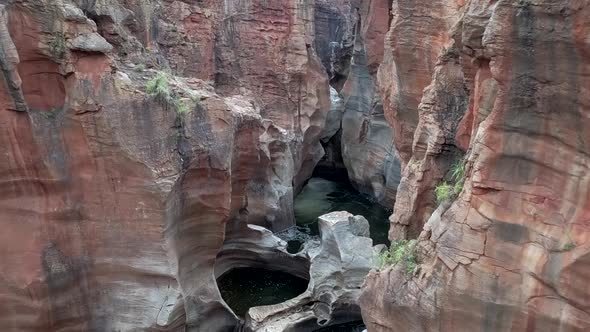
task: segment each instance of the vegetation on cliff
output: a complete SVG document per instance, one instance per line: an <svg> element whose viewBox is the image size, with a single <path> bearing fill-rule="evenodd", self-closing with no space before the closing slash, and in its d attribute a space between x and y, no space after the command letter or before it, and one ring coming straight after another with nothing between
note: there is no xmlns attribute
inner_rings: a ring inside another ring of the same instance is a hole
<svg viewBox="0 0 590 332"><path fill-rule="evenodd" d="M188 102L181 100L180 96L174 91L170 87L168 75L162 72L158 72L158 74L147 83L146 88L146 93L151 96L156 100L164 105L168 107L169 106L175 109L179 113L186 113L190 112L191 108ZM190 98L194 102L198 102L198 98Z"/></svg>
<svg viewBox="0 0 590 332"><path fill-rule="evenodd" d="M381 253L378 258L379 260L379 266L381 269L398 264L403 264L406 274L413 274L418 265L416 251L417 240L400 240L398 241L393 241L389 249Z"/></svg>
<svg viewBox="0 0 590 332"><path fill-rule="evenodd" d="M447 182L448 181L443 181L436 186L435 191L436 200L438 204L453 198L460 193L463 187L464 182L465 170L465 166L463 162L458 162L453 164L450 171L451 175L452 184Z"/></svg>

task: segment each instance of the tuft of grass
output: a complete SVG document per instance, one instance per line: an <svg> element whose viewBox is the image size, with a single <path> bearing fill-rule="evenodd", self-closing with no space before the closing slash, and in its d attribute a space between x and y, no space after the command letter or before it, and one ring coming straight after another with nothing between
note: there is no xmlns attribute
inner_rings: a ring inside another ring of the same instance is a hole
<svg viewBox="0 0 590 332"><path fill-rule="evenodd" d="M443 181L436 186L435 191L436 200L438 204L439 204L453 197L455 193L455 187L445 181Z"/></svg>
<svg viewBox="0 0 590 332"><path fill-rule="evenodd" d="M191 108L188 102L182 101L178 101L177 104L176 109L177 113L182 114L191 112L192 109Z"/></svg>
<svg viewBox="0 0 590 332"><path fill-rule="evenodd" d="M576 246L575 243L571 242L569 242L565 244L562 249L564 251L569 251L573 250Z"/></svg>
<svg viewBox="0 0 590 332"><path fill-rule="evenodd" d="M170 87L168 77L165 73L160 72L146 84L146 93L167 106L173 107L177 113L182 114L192 112L193 106L190 101L197 103L200 101L200 97L193 98L182 100L178 93L174 92Z"/></svg>
<svg viewBox="0 0 590 332"><path fill-rule="evenodd" d="M159 72L156 76L149 81L146 86L146 92L151 96L162 102L168 103L172 103L172 97L169 85L168 78L165 73Z"/></svg>
<svg viewBox="0 0 590 332"><path fill-rule="evenodd" d="M451 177L453 181L458 182L462 182L465 174L465 166L462 162L457 162L451 166Z"/></svg>
<svg viewBox="0 0 590 332"><path fill-rule="evenodd" d="M378 258L380 268L384 268L392 265L403 264L406 273L409 275L414 273L418 265L416 253L416 248L417 240L400 240L398 241L393 241L389 249L381 253Z"/></svg>
<svg viewBox="0 0 590 332"><path fill-rule="evenodd" d="M145 64L139 63L141 64L137 64L134 69L137 72L144 72L146 68Z"/></svg>
<svg viewBox="0 0 590 332"><path fill-rule="evenodd" d="M452 182L450 183L444 181L438 184L435 188L435 194L437 203L440 204L445 201L452 198L457 196L461 191L463 189L465 173L465 164L460 161L451 166L450 173Z"/></svg>
<svg viewBox="0 0 590 332"><path fill-rule="evenodd" d="M51 110L45 111L40 112L41 115L47 119L52 120L56 119L62 110L61 108L52 108Z"/></svg>
<svg viewBox="0 0 590 332"><path fill-rule="evenodd" d="M461 191L463 189L464 181L462 178L460 181L456 182L453 186L453 193L456 195L458 195Z"/></svg>

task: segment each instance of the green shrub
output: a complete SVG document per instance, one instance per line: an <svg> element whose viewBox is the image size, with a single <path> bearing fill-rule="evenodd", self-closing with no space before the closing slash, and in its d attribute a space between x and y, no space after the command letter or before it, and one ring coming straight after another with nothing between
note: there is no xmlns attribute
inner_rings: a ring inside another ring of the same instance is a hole
<svg viewBox="0 0 590 332"><path fill-rule="evenodd" d="M61 108L52 108L51 110L45 111L40 112L41 115L48 119L52 119L50 120L56 119L62 110Z"/></svg>
<svg viewBox="0 0 590 332"><path fill-rule="evenodd" d="M465 173L465 164L460 161L451 166L450 174L451 176L452 184L445 181L438 184L435 189L435 194L437 203L439 204L458 195L461 191L463 189Z"/></svg>
<svg viewBox="0 0 590 332"><path fill-rule="evenodd" d="M435 194L437 203L441 203L453 197L455 193L455 190L453 186L449 184L445 181L442 181L444 182L438 184L435 189Z"/></svg>
<svg viewBox="0 0 590 332"><path fill-rule="evenodd" d="M571 242L569 242L565 244L562 249L564 251L569 251L573 250L576 246L575 243Z"/></svg>
<svg viewBox="0 0 590 332"><path fill-rule="evenodd" d="M134 70L137 72L144 72L146 68L145 64L139 64L135 66Z"/></svg>
<svg viewBox="0 0 590 332"><path fill-rule="evenodd" d="M413 274L418 265L416 254L416 248L417 240L400 240L398 241L393 241L389 249L381 253L378 258L379 260L379 267L382 268L402 263L407 274Z"/></svg>
<svg viewBox="0 0 590 332"><path fill-rule="evenodd" d="M151 96L155 98L161 102L168 104L173 104L174 100L173 100L168 81L168 77L164 73L160 72L152 79L147 83L146 88L146 92Z"/></svg>
<svg viewBox="0 0 590 332"><path fill-rule="evenodd" d="M458 195L461 191L463 187L464 183L464 181L462 178L460 181L456 182L453 186L453 193L456 195Z"/></svg>
<svg viewBox="0 0 590 332"><path fill-rule="evenodd" d="M457 162L451 166L451 177L453 181L458 182L462 182L465 174L465 165L461 162Z"/></svg>
<svg viewBox="0 0 590 332"><path fill-rule="evenodd" d="M192 97L188 100L181 100L180 96L170 88L167 74L160 72L146 84L146 93L167 106L174 108L176 112L180 114L192 112L192 106L191 101L197 103L200 97L198 97L197 101Z"/></svg>
<svg viewBox="0 0 590 332"><path fill-rule="evenodd" d="M189 113L191 110L191 108L188 102L183 101L179 101L177 102L176 111L181 114L185 113Z"/></svg>

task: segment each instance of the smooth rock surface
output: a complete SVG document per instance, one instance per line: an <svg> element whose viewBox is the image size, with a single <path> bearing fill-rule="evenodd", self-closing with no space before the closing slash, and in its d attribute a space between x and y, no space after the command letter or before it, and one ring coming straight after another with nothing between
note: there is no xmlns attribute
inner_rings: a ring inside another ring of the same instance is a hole
<svg viewBox="0 0 590 332"><path fill-rule="evenodd" d="M245 326L248 331L309 331L325 326L359 320L360 309L357 302L361 286L367 273L375 266L377 253L370 238L353 234L352 231L364 233L368 231L368 222L360 216L355 216L345 211L339 211L319 216L319 224L321 235L320 243L307 242L302 254L306 255L310 260L309 284L307 291L295 298L279 304L251 308L248 313Z"/></svg>
<svg viewBox="0 0 590 332"><path fill-rule="evenodd" d="M400 161L393 140L394 135L391 125L386 121L381 100L376 84L376 75L377 69L383 58L383 44L388 27L389 14L389 3L385 0L357 1L353 0L341 1L321 1L315 5L320 6L321 10L339 13L338 20L331 21L328 25L333 33L325 35L321 34L316 42L322 41L322 45L316 46L325 66L330 63L328 71L332 78L332 84L344 104L343 108L334 108L329 114L323 137L326 157L321 166L341 167L343 163L350 180L357 190L371 196L385 206L389 207L393 206L401 174ZM333 47L332 54L326 50L326 45ZM348 52L342 53L343 46ZM341 129L333 134L335 128ZM342 67L343 62L347 67Z"/></svg>
<svg viewBox="0 0 590 332"><path fill-rule="evenodd" d="M72 40L70 48L74 50L89 52L95 52L106 53L110 52L113 48L103 37L96 33L90 33L81 35Z"/></svg>

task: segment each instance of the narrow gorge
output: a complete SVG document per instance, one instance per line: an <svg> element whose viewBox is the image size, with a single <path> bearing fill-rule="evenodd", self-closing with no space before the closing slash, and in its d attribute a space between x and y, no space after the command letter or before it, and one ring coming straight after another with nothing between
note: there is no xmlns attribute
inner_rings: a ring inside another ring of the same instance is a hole
<svg viewBox="0 0 590 332"><path fill-rule="evenodd" d="M117 331L371 332L590 331L590 147L590 0L0 0L0 224L0 331Z"/></svg>

